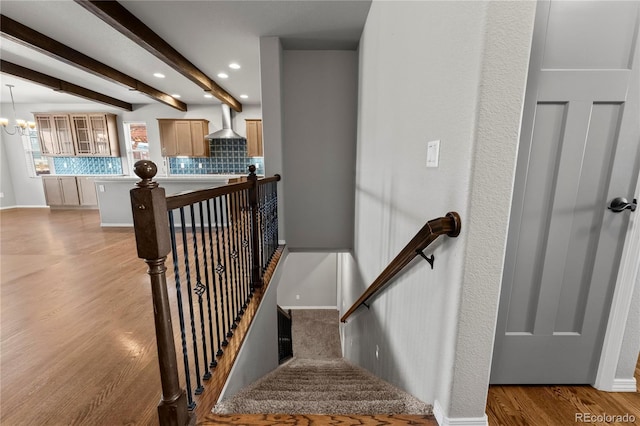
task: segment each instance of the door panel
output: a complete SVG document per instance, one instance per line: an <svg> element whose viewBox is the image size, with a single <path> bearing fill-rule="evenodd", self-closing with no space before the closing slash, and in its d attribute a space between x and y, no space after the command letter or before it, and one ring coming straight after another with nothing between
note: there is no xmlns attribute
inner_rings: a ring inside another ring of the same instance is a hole
<svg viewBox="0 0 640 426"><path fill-rule="evenodd" d="M491 383L590 383L594 380L630 213L615 214L606 209L609 200L618 196L632 198L640 161L640 130L638 126L638 25L640 19L638 2L552 2L539 3L536 20L519 155L492 367Z"/></svg>

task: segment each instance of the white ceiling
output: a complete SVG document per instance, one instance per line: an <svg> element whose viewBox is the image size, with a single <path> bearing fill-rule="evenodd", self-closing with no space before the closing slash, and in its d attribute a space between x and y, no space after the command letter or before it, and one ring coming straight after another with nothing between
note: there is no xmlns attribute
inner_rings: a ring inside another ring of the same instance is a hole
<svg viewBox="0 0 640 426"><path fill-rule="evenodd" d="M370 0L343 1L279 0L246 1L242 0L206 1L175 0L153 1L130 0L121 2L125 7L190 61L243 104L260 104L259 38L263 36L280 36L285 49L356 49L370 5ZM204 91L170 67L71 0L57 1L14 1L2 0L0 10L2 14L168 94L181 94L180 100L188 104L218 104L218 99L204 99ZM133 104L156 103L147 96L80 70L2 37L0 41L0 58ZM16 85L13 91L16 103L69 103L90 102L74 96L63 94L6 74L0 74L0 96L2 102L11 102L6 84ZM227 67L230 62L237 62L242 68L236 71ZM230 75L228 79L217 78L217 74L222 71ZM152 76L156 72L163 73L167 78L161 79ZM241 94L249 95L248 99L240 99Z"/></svg>

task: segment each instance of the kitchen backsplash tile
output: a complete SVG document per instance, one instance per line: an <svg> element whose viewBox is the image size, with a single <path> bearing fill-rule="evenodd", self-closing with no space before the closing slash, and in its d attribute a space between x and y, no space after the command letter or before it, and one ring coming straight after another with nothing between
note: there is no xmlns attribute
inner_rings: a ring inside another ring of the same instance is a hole
<svg viewBox="0 0 640 426"><path fill-rule="evenodd" d="M123 174L121 159L114 157L53 157L54 166L56 174L93 175L119 175Z"/></svg>
<svg viewBox="0 0 640 426"><path fill-rule="evenodd" d="M251 164L257 164L257 174L264 174L264 161L263 157L247 157L246 152L246 139L219 139L210 142L210 157L173 157L169 158L169 164L170 174L177 175L220 174L248 174L248 166Z"/></svg>

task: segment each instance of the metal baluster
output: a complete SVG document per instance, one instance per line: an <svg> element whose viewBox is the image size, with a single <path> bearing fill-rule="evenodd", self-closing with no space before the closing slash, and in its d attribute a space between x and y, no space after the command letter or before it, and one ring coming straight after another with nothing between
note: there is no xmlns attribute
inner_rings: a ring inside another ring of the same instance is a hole
<svg viewBox="0 0 640 426"><path fill-rule="evenodd" d="M244 260L243 239L244 217L243 210L244 208L242 200L242 196L243 192L238 192L235 194L237 202L237 239L238 261L238 273L239 315L243 316L245 307L244 300L245 295L244 290Z"/></svg>
<svg viewBox="0 0 640 426"><path fill-rule="evenodd" d="M203 266L206 286L205 290L207 302L208 319L209 327L209 337L211 352L211 362L208 364L211 369L217 365L214 355L215 348L214 344L213 325L211 302L209 272L207 254L207 246L205 234L204 208L202 201L197 204L199 205L200 221L201 239L203 250ZM208 229L211 230L211 226L210 222L207 222ZM206 348L206 343L203 335L203 341ZM212 245L209 246L212 250Z"/></svg>
<svg viewBox="0 0 640 426"><path fill-rule="evenodd" d="M234 284L235 290L235 295L236 317L235 316L236 325L240 321L242 313L241 289L240 262L240 246L239 241L240 219L238 193L234 192L231 196L233 201L232 206L234 219L233 224L233 257L235 276Z"/></svg>
<svg viewBox="0 0 640 426"><path fill-rule="evenodd" d="M227 322L225 325L226 337L230 339L233 335L232 324L233 324L229 293L229 271L230 265L227 247L227 236L228 232L225 231L225 227L228 229L230 222L228 214L227 203L226 196L219 198L220 203L221 215L226 221L226 227L224 223L221 227L222 231L222 256L225 262L224 289L225 301L227 317Z"/></svg>
<svg viewBox="0 0 640 426"><path fill-rule="evenodd" d="M217 287L215 278L216 274L214 272L216 269L214 265L216 264L214 260L214 251L211 218L211 200L207 200L206 204L207 208L208 234L209 238L210 256L212 272L211 277L211 282L213 289L216 335L218 346L216 356L220 357L223 353L221 344L223 339L220 334L221 333L221 329L219 325L219 312L218 307L219 301L217 293ZM216 367L217 363L216 358L212 359L212 367ZM212 351L214 350L213 341L213 335L212 338ZM218 282L220 282L220 278L218 274ZM209 302L209 310L210 308L210 300Z"/></svg>
<svg viewBox="0 0 640 426"><path fill-rule="evenodd" d="M262 273L266 272L267 262L267 246L266 242L267 234L267 226L268 226L266 218L266 196L265 185L261 186L259 201L260 199L261 225L261 240L262 246L261 250L262 256Z"/></svg>
<svg viewBox="0 0 640 426"><path fill-rule="evenodd" d="M206 339L205 320L203 301L203 295L207 289L202 283L200 268L200 264L195 216L195 205L190 205L191 226L196 274L196 284L194 290L198 297L198 302L200 318L203 359L203 370L205 371L202 377L205 381L211 379L211 373L209 369L208 355ZM202 230L204 225L201 219L200 226ZM206 263L206 253L203 257Z"/></svg>
<svg viewBox="0 0 640 426"><path fill-rule="evenodd" d="M244 298L243 309L246 309L250 296L251 298L250 287L250 276L251 266L250 261L249 242L250 238L248 232L250 219L249 218L249 210L248 191L246 190L242 192L243 206L242 220L243 230L242 251L243 255L244 275L243 288L244 286Z"/></svg>
<svg viewBox="0 0 640 426"><path fill-rule="evenodd" d="M237 328L237 315L235 293L235 253L233 247L233 231L235 218L232 218L233 210L232 199L228 193L225 197L226 203L227 225L227 240L228 254L229 276L229 281L231 297L230 301L231 310L230 314L231 328L233 329Z"/></svg>
<svg viewBox="0 0 640 426"><path fill-rule="evenodd" d="M185 370L185 374L187 398L187 405L189 410L193 410L196 405L193 399L190 374L186 334L186 329L184 317L183 301L181 291L181 284L179 262L177 251L177 246L175 234L175 227L173 215L173 211L169 211L169 218L173 265L176 290L176 294L178 310L184 366Z"/></svg>
<svg viewBox="0 0 640 426"><path fill-rule="evenodd" d="M214 218L216 225L216 233L217 257L218 263L216 267L216 271L219 275L221 306L223 327L222 330L223 336L226 336L228 328L228 324L226 320L225 306L226 268L223 262L224 260L224 240L221 236L224 232L224 223L220 222L225 218L222 217L221 198L223 197L219 197L214 200ZM224 338L221 344L224 347L228 345L227 337ZM222 245L220 244L222 238Z"/></svg>
<svg viewBox="0 0 640 426"><path fill-rule="evenodd" d="M195 370L197 386L194 392L197 395L201 394L204 389L202 385L200 375L199 358L197 344L197 339L195 325L193 306L192 290L188 248L187 233L186 228L184 208L181 206L180 211L181 227L184 256L185 270L185 274L187 282L187 293L188 295L191 331L193 345Z"/></svg>

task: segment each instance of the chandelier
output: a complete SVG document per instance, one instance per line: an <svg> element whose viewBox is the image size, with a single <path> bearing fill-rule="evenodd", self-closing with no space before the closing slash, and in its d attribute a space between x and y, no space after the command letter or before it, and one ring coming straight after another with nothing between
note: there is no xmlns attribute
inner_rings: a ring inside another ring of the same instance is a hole
<svg viewBox="0 0 640 426"><path fill-rule="evenodd" d="M15 123L13 126L9 126L9 119L5 118L0 118L0 124L6 133L10 135L14 135L19 134L22 136L29 134L29 129L35 129L35 122L22 120L16 118L16 113L14 99L12 91L14 85L6 84L9 89L10 93ZM8 126L9 128L13 127L13 132L7 130Z"/></svg>

